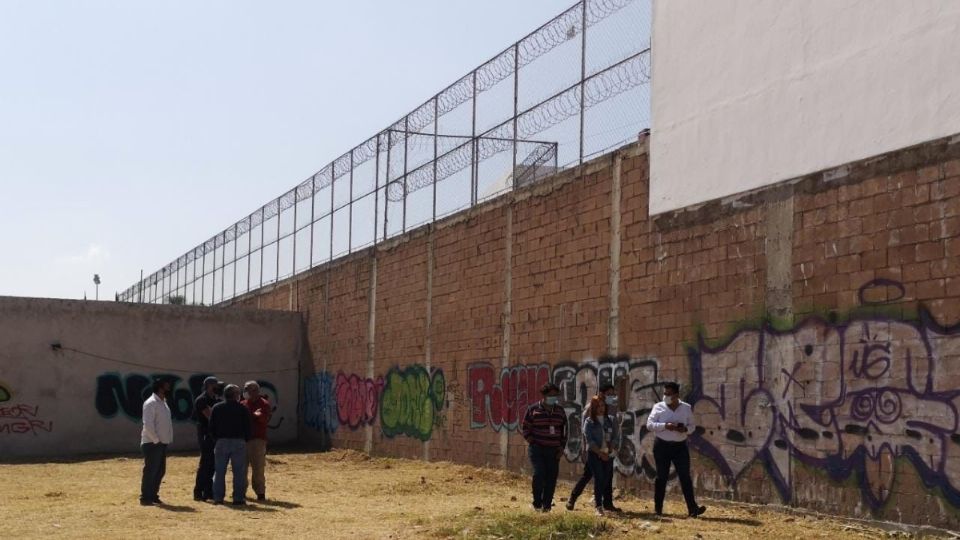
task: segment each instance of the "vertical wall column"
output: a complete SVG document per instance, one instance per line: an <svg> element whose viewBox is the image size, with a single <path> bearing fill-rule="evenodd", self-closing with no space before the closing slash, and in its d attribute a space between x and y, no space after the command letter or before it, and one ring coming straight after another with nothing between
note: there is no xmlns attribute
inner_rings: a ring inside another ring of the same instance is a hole
<svg viewBox="0 0 960 540"><path fill-rule="evenodd" d="M623 157L622 152L618 151L613 154L613 164L611 194L610 237L609 247L610 251L610 258L609 279L610 283L608 325L608 354L615 355L619 354L619 311L620 267L621 245L621 174Z"/></svg>
<svg viewBox="0 0 960 540"><path fill-rule="evenodd" d="M512 318L512 270L513 236L513 199L506 205L505 252L504 283L504 301L502 313L502 347L501 368L506 368L510 365ZM500 433L500 442L501 468L507 468L509 452L509 429L502 429Z"/></svg>
<svg viewBox="0 0 960 540"><path fill-rule="evenodd" d="M374 370L375 337L376 321L376 302L377 280L377 262L376 249L372 251L369 292L368 325L367 346L366 377L371 380L375 377ZM369 424L364 427L365 435L364 451L369 454L372 450L373 434L373 427Z"/></svg>
<svg viewBox="0 0 960 540"><path fill-rule="evenodd" d="M425 333L424 359L427 372L431 373L432 363L432 301L434 258L434 228L432 224L429 227L429 231L427 239L427 286ZM430 440L423 441L423 457L424 461L430 461Z"/></svg>

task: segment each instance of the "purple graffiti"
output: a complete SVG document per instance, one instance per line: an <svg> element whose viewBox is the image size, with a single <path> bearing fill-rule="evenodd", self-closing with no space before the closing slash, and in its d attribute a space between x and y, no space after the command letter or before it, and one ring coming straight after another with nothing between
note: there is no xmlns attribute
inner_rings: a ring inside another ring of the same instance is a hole
<svg viewBox="0 0 960 540"><path fill-rule="evenodd" d="M693 390L690 396L702 428L691 444L714 461L733 486L744 470L758 460L764 464L783 500L790 501L800 486L794 486L789 466L791 458L826 472L837 482L857 473L865 500L875 509L889 501L895 477L894 459L902 457L911 462L928 488L939 488L949 503L960 507L960 392L953 383L946 361L960 356L960 325L944 328L921 306L917 321L894 320L877 316L854 316L844 323L812 317L788 331L779 331L768 325L738 332L720 346L710 347L701 335L697 347L688 350L693 372ZM895 299L903 296L900 284L871 282L871 286L895 286Z"/></svg>

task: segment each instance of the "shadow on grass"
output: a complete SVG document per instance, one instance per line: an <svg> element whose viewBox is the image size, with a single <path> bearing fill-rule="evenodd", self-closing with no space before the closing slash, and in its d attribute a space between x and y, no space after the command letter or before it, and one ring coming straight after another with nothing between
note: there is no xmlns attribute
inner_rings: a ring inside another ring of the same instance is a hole
<svg viewBox="0 0 960 540"><path fill-rule="evenodd" d="M658 516L653 512L638 512L626 510L620 513L610 512L606 513L606 517L616 518L618 517L622 518L639 519L650 521L662 522L663 523L669 523L673 521L667 516Z"/></svg>
<svg viewBox="0 0 960 540"><path fill-rule="evenodd" d="M198 512L194 507L189 506L173 505L164 503L162 504L154 505L158 508L167 511L177 513L185 513Z"/></svg>
<svg viewBox="0 0 960 540"><path fill-rule="evenodd" d="M701 516L695 519L702 521L721 523L725 523L752 526L760 526L764 524L757 520L752 519L738 518L716 517Z"/></svg>
<svg viewBox="0 0 960 540"><path fill-rule="evenodd" d="M270 513L274 512L278 512L278 510L274 508L268 507L259 507L255 505L248 503L246 505L242 505L236 506L229 503L224 503L223 506L228 509L245 512L266 512Z"/></svg>
<svg viewBox="0 0 960 540"><path fill-rule="evenodd" d="M273 500L266 500L264 501L251 501L252 505L253 504L269 507L276 507L286 509L293 509L302 507L303 506L297 503L283 501Z"/></svg>

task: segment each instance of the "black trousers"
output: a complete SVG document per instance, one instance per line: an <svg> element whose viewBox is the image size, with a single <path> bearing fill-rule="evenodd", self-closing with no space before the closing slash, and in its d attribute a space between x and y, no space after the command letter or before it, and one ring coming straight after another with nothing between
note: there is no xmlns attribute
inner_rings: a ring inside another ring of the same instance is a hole
<svg viewBox="0 0 960 540"><path fill-rule="evenodd" d="M578 480L571 493L569 500L571 505L574 505L579 497L583 492L587 484L594 479L594 475L589 463L585 463L582 475ZM613 505L612 483L613 475L613 463L612 459L607 462L610 467L610 473L603 487L603 504L604 508L611 508Z"/></svg>
<svg viewBox="0 0 960 540"><path fill-rule="evenodd" d="M213 498L213 479L215 468L215 461L214 454L215 440L208 434L202 434L198 433L198 443L200 450L200 458L195 479L194 496L206 499Z"/></svg>
<svg viewBox="0 0 960 540"><path fill-rule="evenodd" d="M533 496L533 506L537 508L550 509L553 504L553 498L559 472L559 455L564 450L559 447L549 447L530 444L528 448L528 454L533 470L532 486Z"/></svg>
<svg viewBox="0 0 960 540"><path fill-rule="evenodd" d="M167 445L159 443L143 443L141 447L144 457L144 465L141 484L141 501L153 502L157 500L160 485L165 474L166 452Z"/></svg>
<svg viewBox="0 0 960 540"><path fill-rule="evenodd" d="M657 473L655 484L655 509L656 513L662 513L668 478L671 462L676 470L681 488L689 513L695 513L698 507L695 499L692 480L690 474L690 458L689 451L686 441L678 442L667 441L657 438L655 441L653 450Z"/></svg>

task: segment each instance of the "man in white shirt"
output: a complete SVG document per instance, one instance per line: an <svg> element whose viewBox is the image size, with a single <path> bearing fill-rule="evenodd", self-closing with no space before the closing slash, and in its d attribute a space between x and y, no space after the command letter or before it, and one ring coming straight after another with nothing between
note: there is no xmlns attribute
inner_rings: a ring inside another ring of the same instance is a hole
<svg viewBox="0 0 960 540"><path fill-rule="evenodd" d="M697 505L690 473L690 460L687 442L688 434L693 432L695 428L691 405L679 400L679 384L667 381L664 385L664 400L655 404L647 419L647 429L655 434L654 457L656 463L657 475L655 483L655 511L658 516L662 515L667 482L671 462L677 472L690 517L696 517L706 512L706 507Z"/></svg>
<svg viewBox="0 0 960 540"><path fill-rule="evenodd" d="M171 391L171 383L167 380L155 380L152 386L153 394L143 403L142 418L143 426L141 438L141 447L145 461L141 484L140 504L146 506L162 503L158 495L160 484L165 473L166 451L168 445L172 443L173 437L173 430L171 412L165 400Z"/></svg>

